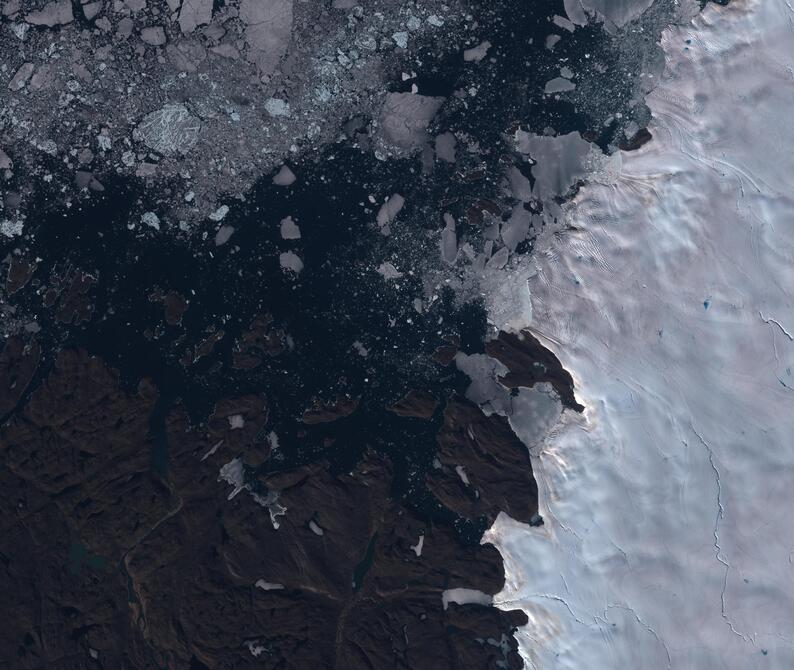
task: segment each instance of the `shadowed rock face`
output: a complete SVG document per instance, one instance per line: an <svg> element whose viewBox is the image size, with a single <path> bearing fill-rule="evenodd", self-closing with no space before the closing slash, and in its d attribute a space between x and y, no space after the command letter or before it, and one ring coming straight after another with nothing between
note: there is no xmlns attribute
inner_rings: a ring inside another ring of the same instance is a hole
<svg viewBox="0 0 794 670"><path fill-rule="evenodd" d="M541 344L529 331L525 330L519 334L500 332L499 336L486 344L486 352L507 367L509 372L500 378L500 382L508 388L531 387L540 382L549 382L558 393L564 406L579 412L583 411L584 407L576 401L573 390L573 381L570 373L563 368L558 358Z"/></svg>
<svg viewBox="0 0 794 670"><path fill-rule="evenodd" d="M502 510L518 521L529 522L537 511L537 487L534 479L527 449L515 435L506 418L496 415L485 416L479 408L464 399L452 398L444 409L444 424L438 435L438 459L446 467L429 474L429 488L449 507L462 516L472 518L483 516L493 520Z"/></svg>
<svg viewBox="0 0 794 670"><path fill-rule="evenodd" d="M405 396L389 408L389 410L400 416L426 419L430 419L433 415L438 404L437 400L430 393L413 390L408 392Z"/></svg>
<svg viewBox="0 0 794 670"><path fill-rule="evenodd" d="M0 355L0 417L6 417L15 407L31 381L38 365L40 356L40 347L35 341L27 343L21 338L15 337L7 341Z"/></svg>

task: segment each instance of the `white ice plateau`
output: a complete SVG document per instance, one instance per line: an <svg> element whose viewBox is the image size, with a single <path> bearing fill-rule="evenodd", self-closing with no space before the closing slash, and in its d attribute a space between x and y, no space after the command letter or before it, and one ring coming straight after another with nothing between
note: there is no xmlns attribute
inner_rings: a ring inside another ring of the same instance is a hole
<svg viewBox="0 0 794 670"><path fill-rule="evenodd" d="M531 450L545 525L534 529L501 515L484 539L496 544L505 558L507 585L494 601L505 609L523 607L531 621L518 633L526 667L548 670L656 669L741 670L794 668L794 361L794 114L794 9L790 0L733 0L726 8L711 4L688 25L668 29L663 36L667 67L650 99L653 141L637 151L623 154L620 174L610 183L589 182L566 212L572 228L547 240L537 259L537 273L530 279L532 328L573 375L584 414L567 413Z"/></svg>

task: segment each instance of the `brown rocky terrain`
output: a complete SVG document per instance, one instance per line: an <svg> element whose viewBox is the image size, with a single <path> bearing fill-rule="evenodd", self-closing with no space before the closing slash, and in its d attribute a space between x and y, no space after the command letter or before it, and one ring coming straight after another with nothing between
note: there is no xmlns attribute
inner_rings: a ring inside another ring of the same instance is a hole
<svg viewBox="0 0 794 670"><path fill-rule="evenodd" d="M269 459L272 450L261 437L269 418L264 396L245 396L219 401L206 421L195 425L182 407L174 406L165 417L163 436L152 428L158 390L144 379L136 389L121 389L117 375L98 359L78 350L65 350L34 389L28 389L38 364L37 343L9 340L0 356L0 386L5 422L0 429L3 524L0 551L3 611L14 612L0 635L5 667L12 668L434 668L521 668L511 630L527 620L522 612L505 612L486 605L444 602L444 591L461 588L496 594L505 580L500 556L492 546L466 543L447 525L423 519L390 494L393 474L389 459L369 449L352 472L336 472L324 461L259 475L230 489L224 475L233 456L253 465ZM446 507L462 515L493 520L500 509L527 522L537 510L537 494L526 450L501 416L487 416L469 402L455 396L446 401L438 444L439 470L430 474L429 485ZM409 415L425 414L422 394L410 393L402 403ZM167 448L167 467L156 467L160 442Z"/></svg>

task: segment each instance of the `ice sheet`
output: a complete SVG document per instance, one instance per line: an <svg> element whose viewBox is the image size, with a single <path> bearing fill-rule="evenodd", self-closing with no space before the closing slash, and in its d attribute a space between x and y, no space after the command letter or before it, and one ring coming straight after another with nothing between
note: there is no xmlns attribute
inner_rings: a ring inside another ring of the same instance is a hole
<svg viewBox="0 0 794 670"><path fill-rule="evenodd" d="M591 184L582 189L568 217L577 228L548 240L531 283L532 326L575 377L578 398L588 407L583 416L568 415L532 453L545 525L533 529L501 516L487 536L504 554L509 582L496 602L528 610L531 623L519 633L527 667L551 669L674 668L702 670L788 669L794 667L794 395L794 315L791 293L794 288L794 133L789 125L794 102L794 11L786 0L733 0L728 7L710 5L691 25L668 30L663 39L668 69L651 97L653 142L623 157L622 172L614 185Z"/></svg>

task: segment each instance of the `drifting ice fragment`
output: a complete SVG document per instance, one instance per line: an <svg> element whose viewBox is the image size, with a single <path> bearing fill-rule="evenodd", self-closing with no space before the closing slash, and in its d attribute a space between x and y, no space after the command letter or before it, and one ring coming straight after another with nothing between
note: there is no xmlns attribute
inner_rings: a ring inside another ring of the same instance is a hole
<svg viewBox="0 0 794 670"><path fill-rule="evenodd" d="M265 103L265 109L271 117L275 117L290 116L290 108L287 102L278 98L269 98Z"/></svg>
<svg viewBox="0 0 794 670"><path fill-rule="evenodd" d="M46 4L42 9L30 13L24 18L29 24L38 25L49 27L53 27L57 25L65 25L73 21L72 3L68 0L57 0Z"/></svg>
<svg viewBox="0 0 794 670"><path fill-rule="evenodd" d="M377 222L383 234L390 235L390 228L389 224L393 222L405 204L405 198L396 192L380 208L377 215Z"/></svg>
<svg viewBox="0 0 794 670"><path fill-rule="evenodd" d="M301 233L298 225L294 222L290 216L289 216L281 220L280 225L280 232L282 239L288 240L299 239L301 238Z"/></svg>
<svg viewBox="0 0 794 670"><path fill-rule="evenodd" d="M149 148L160 153L168 155L178 153L186 153L197 143L200 129L200 123L198 119L192 116L183 104L169 104L146 115L133 132L133 138L137 141L143 142Z"/></svg>
<svg viewBox="0 0 794 670"><path fill-rule="evenodd" d="M230 238L235 231L234 227L229 225L225 225L220 228L217 232L215 238L215 245L220 246L226 243Z"/></svg>
<svg viewBox="0 0 794 670"><path fill-rule="evenodd" d="M278 186L288 186L292 184L296 181L296 176L288 166L283 165L278 172L273 178L273 183Z"/></svg>
<svg viewBox="0 0 794 670"><path fill-rule="evenodd" d="M464 61L469 62L480 62L486 55L492 44L488 41L484 41L475 47L465 50L463 54Z"/></svg>
<svg viewBox="0 0 794 670"><path fill-rule="evenodd" d="M216 222L223 220L229 211L229 207L226 205L222 205L217 209L208 215L209 219Z"/></svg>
<svg viewBox="0 0 794 670"><path fill-rule="evenodd" d="M298 275L302 270L304 265L300 257L292 251L288 251L280 254L279 258L280 264L282 269L291 271Z"/></svg>
<svg viewBox="0 0 794 670"><path fill-rule="evenodd" d="M557 77L547 82L544 91L547 94L553 94L555 93L572 91L576 88L575 84L566 79L561 77Z"/></svg>
<svg viewBox="0 0 794 670"><path fill-rule="evenodd" d="M395 279L400 279L403 275L392 263L388 262L384 262L377 268L377 272L383 276L385 280Z"/></svg>
<svg viewBox="0 0 794 670"><path fill-rule="evenodd" d="M446 212L444 215L445 227L442 231L441 236L441 247L442 259L449 264L455 264L458 253L456 227L453 217Z"/></svg>
<svg viewBox="0 0 794 670"><path fill-rule="evenodd" d="M158 216L153 212L149 211L144 213L141 217L141 222L144 224L157 230L160 230L160 221Z"/></svg>

